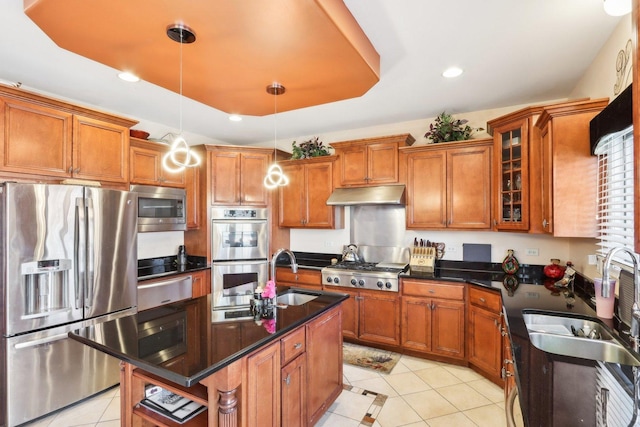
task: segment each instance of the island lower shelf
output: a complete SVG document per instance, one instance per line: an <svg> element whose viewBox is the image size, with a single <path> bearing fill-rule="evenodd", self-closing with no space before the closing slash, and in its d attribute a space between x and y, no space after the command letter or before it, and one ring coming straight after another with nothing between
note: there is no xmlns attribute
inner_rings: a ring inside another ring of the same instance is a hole
<svg viewBox="0 0 640 427"><path fill-rule="evenodd" d="M121 425L126 426L211 426L229 427L257 425L274 427L295 425L310 426L314 425L342 391L342 308L337 305L273 341L269 341L253 352L233 362L189 387L178 384L137 367L125 361L121 361ZM139 403L145 396L145 389L149 384L156 385L207 407L207 410L182 424L148 409Z"/></svg>

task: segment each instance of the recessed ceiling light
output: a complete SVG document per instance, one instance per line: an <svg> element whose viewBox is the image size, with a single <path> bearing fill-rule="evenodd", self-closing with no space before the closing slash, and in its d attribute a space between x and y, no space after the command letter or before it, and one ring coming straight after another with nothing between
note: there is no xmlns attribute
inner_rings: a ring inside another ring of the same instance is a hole
<svg viewBox="0 0 640 427"><path fill-rule="evenodd" d="M236 114L233 114L229 116L229 120L232 121L237 122L242 121L242 117L241 116Z"/></svg>
<svg viewBox="0 0 640 427"><path fill-rule="evenodd" d="M451 78L460 76L463 72L463 70L457 67L450 67L443 72L442 75L447 78Z"/></svg>
<svg viewBox="0 0 640 427"><path fill-rule="evenodd" d="M631 12L632 8L632 0L604 0L604 9L607 14L613 16L622 16L627 14Z"/></svg>
<svg viewBox="0 0 640 427"><path fill-rule="evenodd" d="M129 82L137 82L141 79L139 77L130 72L122 72L118 74L118 77L123 80Z"/></svg>

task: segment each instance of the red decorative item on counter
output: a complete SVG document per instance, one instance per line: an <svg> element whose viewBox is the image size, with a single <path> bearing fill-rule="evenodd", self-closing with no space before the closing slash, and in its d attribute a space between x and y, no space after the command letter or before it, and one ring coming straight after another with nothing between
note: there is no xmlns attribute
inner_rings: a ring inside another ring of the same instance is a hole
<svg viewBox="0 0 640 427"><path fill-rule="evenodd" d="M551 264L547 265L543 268L543 273L546 277L557 280L563 278L566 268L566 267L560 265L560 259L551 259Z"/></svg>

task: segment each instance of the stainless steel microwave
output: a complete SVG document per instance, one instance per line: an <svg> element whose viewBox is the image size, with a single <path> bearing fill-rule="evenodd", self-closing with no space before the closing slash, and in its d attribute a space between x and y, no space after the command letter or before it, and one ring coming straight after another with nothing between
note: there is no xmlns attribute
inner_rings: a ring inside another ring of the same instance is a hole
<svg viewBox="0 0 640 427"><path fill-rule="evenodd" d="M186 191L183 189L164 187L137 185L131 185L130 190L138 195L138 232L173 231L185 231L187 228L186 213Z"/></svg>

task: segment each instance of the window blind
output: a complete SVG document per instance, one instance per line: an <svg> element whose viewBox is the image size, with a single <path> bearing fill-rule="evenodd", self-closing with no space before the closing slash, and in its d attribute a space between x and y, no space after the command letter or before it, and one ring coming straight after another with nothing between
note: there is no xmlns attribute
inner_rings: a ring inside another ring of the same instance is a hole
<svg viewBox="0 0 640 427"><path fill-rule="evenodd" d="M598 230L599 241L597 254L603 257L613 248L623 246L634 251L634 179L633 128L631 126L623 130L608 136L598 143L594 153L598 156ZM614 260L625 265L631 265L631 261L626 254L622 253Z"/></svg>

